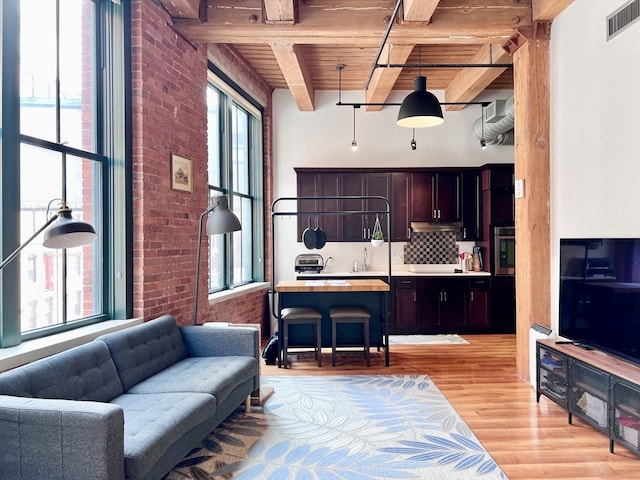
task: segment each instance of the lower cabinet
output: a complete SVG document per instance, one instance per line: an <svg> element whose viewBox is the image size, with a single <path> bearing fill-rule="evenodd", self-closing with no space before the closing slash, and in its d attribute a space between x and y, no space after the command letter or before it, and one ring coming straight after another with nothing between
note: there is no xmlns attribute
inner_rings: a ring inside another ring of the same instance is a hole
<svg viewBox="0 0 640 480"><path fill-rule="evenodd" d="M422 334L488 332L491 328L490 305L490 278L432 277L395 277L392 288L393 294L392 320L390 324L390 333L399 334Z"/></svg>
<svg viewBox="0 0 640 480"><path fill-rule="evenodd" d="M640 456L640 367L629 363L596 350L585 350L578 346L570 344L558 344L553 340L538 340L536 347L536 390L538 403L542 394L568 411L568 423L572 424L574 415L609 437L609 447L613 454L615 441Z"/></svg>

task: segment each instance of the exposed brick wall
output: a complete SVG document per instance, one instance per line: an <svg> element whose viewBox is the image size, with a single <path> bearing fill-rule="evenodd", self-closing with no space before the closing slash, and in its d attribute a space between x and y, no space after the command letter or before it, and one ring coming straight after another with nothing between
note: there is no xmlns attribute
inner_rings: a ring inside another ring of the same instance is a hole
<svg viewBox="0 0 640 480"><path fill-rule="evenodd" d="M132 0L132 16L133 173L134 301L134 315L148 320L167 313L173 314L181 324L190 324L193 311L198 223L200 214L207 208L207 111L206 107L207 45L192 45L173 30L170 15L154 0ZM199 302L199 322L213 320L236 323L263 323L267 302L266 289L208 306L206 299L207 243L205 238L202 244L202 255ZM261 91L259 100L267 102L265 117L265 211L269 210L272 189L271 170L271 89L255 74L249 77L252 95ZM191 193L171 189L171 157L172 153L192 160L193 182ZM231 71L237 64L244 73L247 65L227 54L224 68ZM266 214L265 224L270 225L270 217ZM245 88L242 81L240 77L237 83Z"/></svg>

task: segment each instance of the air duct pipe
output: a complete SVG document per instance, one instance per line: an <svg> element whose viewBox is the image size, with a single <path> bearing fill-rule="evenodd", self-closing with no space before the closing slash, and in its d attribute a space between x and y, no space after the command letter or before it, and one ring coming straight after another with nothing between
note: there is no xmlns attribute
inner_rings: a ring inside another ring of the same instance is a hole
<svg viewBox="0 0 640 480"><path fill-rule="evenodd" d="M512 96L505 101L504 108L504 117L497 121L492 123L486 121L482 122L482 117L478 118L474 123L472 129L473 134L479 141L483 136L487 145L514 145L514 97ZM483 116L486 109L483 108Z"/></svg>

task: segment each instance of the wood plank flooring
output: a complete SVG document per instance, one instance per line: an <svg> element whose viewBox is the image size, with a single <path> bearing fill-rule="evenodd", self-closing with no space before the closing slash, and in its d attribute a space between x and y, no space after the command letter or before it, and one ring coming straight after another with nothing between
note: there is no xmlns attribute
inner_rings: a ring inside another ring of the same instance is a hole
<svg viewBox="0 0 640 480"><path fill-rule="evenodd" d="M470 343L466 345L392 345L390 352L390 367L384 367L384 352L372 351L370 368L365 367L363 355L339 354L336 367L332 367L330 349L323 349L323 366L319 368L311 355L301 355L286 369L262 364L262 376L291 375L425 374L431 378L467 423L510 480L557 479L640 479L640 457L615 443L615 453L610 454L608 438L574 416L573 425L567 424L567 412L543 396L537 404L534 388L516 375L516 335L461 335Z"/></svg>

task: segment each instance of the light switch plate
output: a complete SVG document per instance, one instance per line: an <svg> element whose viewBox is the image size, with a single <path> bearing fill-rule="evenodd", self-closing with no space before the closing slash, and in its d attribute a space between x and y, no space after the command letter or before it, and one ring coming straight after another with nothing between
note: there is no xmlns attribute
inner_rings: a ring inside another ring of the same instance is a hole
<svg viewBox="0 0 640 480"><path fill-rule="evenodd" d="M524 196L524 179L516 179L514 183L514 190L515 198L523 198Z"/></svg>

